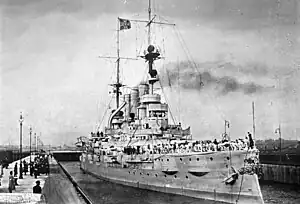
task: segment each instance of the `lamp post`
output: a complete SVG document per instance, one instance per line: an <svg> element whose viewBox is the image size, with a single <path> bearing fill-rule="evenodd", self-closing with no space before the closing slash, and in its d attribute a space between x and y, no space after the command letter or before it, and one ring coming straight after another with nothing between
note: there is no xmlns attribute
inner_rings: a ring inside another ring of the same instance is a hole
<svg viewBox="0 0 300 204"><path fill-rule="evenodd" d="M37 136L35 132L34 136L35 134L35 154L37 154Z"/></svg>
<svg viewBox="0 0 300 204"><path fill-rule="evenodd" d="M280 164L281 162L281 147L282 149L281 144L281 138L282 140L281 135L281 127L279 123L279 127L275 130L276 131L274 132L279 134L279 143L280 157Z"/></svg>
<svg viewBox="0 0 300 204"><path fill-rule="evenodd" d="M21 162L22 156L22 127L24 119L22 115L22 112L21 112L19 121L20 125L20 168L19 175L19 179L23 179L23 175L21 174L23 174L22 169L22 160Z"/></svg>
<svg viewBox="0 0 300 204"><path fill-rule="evenodd" d="M31 137L32 133L32 129L31 125L29 129L30 133L29 131L30 137L30 164L31 162Z"/></svg>

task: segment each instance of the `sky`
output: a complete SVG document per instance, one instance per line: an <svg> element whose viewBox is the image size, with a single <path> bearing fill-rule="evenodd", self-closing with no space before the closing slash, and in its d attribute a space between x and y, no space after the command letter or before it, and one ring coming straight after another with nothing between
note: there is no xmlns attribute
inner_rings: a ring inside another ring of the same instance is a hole
<svg viewBox="0 0 300 204"><path fill-rule="evenodd" d="M154 0L152 4L152 11L158 15L154 19L176 24L176 27L159 25L153 28L152 43L159 47L165 59L156 63L165 94L165 100L169 102L172 112L177 122L181 121L184 127L191 126L194 139L209 139L220 136L224 129L224 120L230 121L230 134L232 138L244 137L247 132L252 130L252 101L255 102L256 139L279 138L274 132L280 123L283 139L300 139L299 93L300 43L300 4L295 0L276 1L272 0ZM29 143L29 125L39 135L44 143L54 145L73 144L79 136L88 135L101 120L110 100L109 85L115 77L115 64L113 60L99 58L99 56L116 56L116 37L117 17L132 19L147 19L147 7L148 1L144 0L12 0L0 1L1 29L1 65L0 144L19 144L19 117L21 110L24 115L24 145ZM145 24L132 22L132 29L120 32L120 54L125 57L135 57L147 47ZM135 85L144 78L146 69L145 61L124 60L121 64L121 78L123 83L129 86ZM201 79L204 86L200 86Z"/></svg>

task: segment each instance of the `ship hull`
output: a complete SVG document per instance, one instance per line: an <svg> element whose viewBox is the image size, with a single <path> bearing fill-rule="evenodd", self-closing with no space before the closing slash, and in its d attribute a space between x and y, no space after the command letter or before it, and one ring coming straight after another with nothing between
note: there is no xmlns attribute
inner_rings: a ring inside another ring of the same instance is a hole
<svg viewBox="0 0 300 204"><path fill-rule="evenodd" d="M222 181L226 176L225 174L222 178L223 172L216 170L213 172L209 172L209 169L202 171L202 175L197 175L197 176L179 171L175 175L171 172L161 171L162 169L119 168L103 162L94 161L94 159L89 159L87 155L82 155L80 168L84 171L96 177L120 184L133 187L161 192L165 193L181 195L219 203L241 203L245 204L264 203L262 199L260 188L256 174L250 175L245 174L239 177L233 185L227 185ZM219 156L214 155L214 159Z"/></svg>

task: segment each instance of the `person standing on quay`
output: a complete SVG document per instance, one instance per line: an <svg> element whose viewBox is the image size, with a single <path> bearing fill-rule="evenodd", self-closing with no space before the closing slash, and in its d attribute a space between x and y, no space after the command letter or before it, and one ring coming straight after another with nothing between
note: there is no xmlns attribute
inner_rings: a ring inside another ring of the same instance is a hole
<svg viewBox="0 0 300 204"><path fill-rule="evenodd" d="M12 190L15 190L15 180L13 175L13 171L10 171L9 180L9 184L8 182L9 186L8 187L9 193L12 193Z"/></svg>
<svg viewBox="0 0 300 204"><path fill-rule="evenodd" d="M24 170L23 169L25 176L28 171L28 165L26 161L24 160L23 162Z"/></svg>
<svg viewBox="0 0 300 204"><path fill-rule="evenodd" d="M30 163L30 168L29 166L30 170L30 176L33 176L34 170L34 166L32 165L34 165L32 161Z"/></svg>
<svg viewBox="0 0 300 204"><path fill-rule="evenodd" d="M38 181L40 180L36 181L36 186L33 187L33 193L40 193L38 194L42 193L42 190L40 186L40 181Z"/></svg>
<svg viewBox="0 0 300 204"><path fill-rule="evenodd" d="M14 176L17 176L18 170L17 162L16 161L14 168Z"/></svg>

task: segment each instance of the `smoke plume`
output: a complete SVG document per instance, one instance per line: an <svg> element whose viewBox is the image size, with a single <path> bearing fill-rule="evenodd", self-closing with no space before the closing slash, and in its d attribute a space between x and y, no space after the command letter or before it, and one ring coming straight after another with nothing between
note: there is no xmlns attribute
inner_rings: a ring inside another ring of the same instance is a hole
<svg viewBox="0 0 300 204"><path fill-rule="evenodd" d="M220 94L225 95L231 92L242 92L245 94L252 94L263 91L264 87L256 83L252 82L248 82L244 83L239 81L234 77L230 76L216 76L211 73L211 71L207 70L200 72L198 71L187 62L182 62L177 64L175 63L171 63L166 66L165 70L161 71L161 77L163 86L169 86L178 85L185 89L196 90L200 91L209 87L214 89Z"/></svg>

